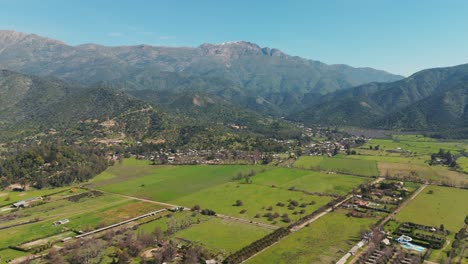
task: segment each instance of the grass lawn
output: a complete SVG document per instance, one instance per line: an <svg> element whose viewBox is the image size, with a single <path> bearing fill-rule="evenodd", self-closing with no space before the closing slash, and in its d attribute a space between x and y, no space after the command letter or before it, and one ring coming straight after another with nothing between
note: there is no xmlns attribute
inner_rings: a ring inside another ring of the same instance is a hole
<svg viewBox="0 0 468 264"><path fill-rule="evenodd" d="M263 173L260 173L251 178L253 184L257 184L270 187L273 185L279 188L287 189L294 186L297 189L312 192L317 192L321 193L343 195L353 190L352 189L369 180L369 178L335 174L328 174L314 171L297 169L277 168L270 169Z"/></svg>
<svg viewBox="0 0 468 264"><path fill-rule="evenodd" d="M112 167L96 177L92 182L93 186L99 189L110 192L150 199L163 202L171 201L179 197L191 194L210 187L230 181L234 177L239 173L247 173L253 169L260 170L261 166L226 165L216 166L205 165L185 166L151 166L146 162L131 160L130 165L126 165L130 162ZM135 171L129 173L133 167Z"/></svg>
<svg viewBox="0 0 468 264"><path fill-rule="evenodd" d="M416 197L411 203L396 215L396 220L402 222L412 222L425 225L439 227L442 223L450 232L457 232L463 225L464 220L468 213L468 208L467 204L468 198L468 190L435 186L428 186L425 190ZM429 194L430 190L434 193Z"/></svg>
<svg viewBox="0 0 468 264"><path fill-rule="evenodd" d="M309 226L304 228L297 232L291 234L283 239L278 243L246 262L250 264L257 263L295 263L299 264L304 263L334 263L339 259L360 240L359 234L361 230L366 230L377 220L364 218L350 218L340 211L336 211L321 218Z"/></svg>
<svg viewBox="0 0 468 264"><path fill-rule="evenodd" d="M232 253L267 235L271 230L266 229L259 227L227 220L216 218L212 218L209 220L199 224L195 224L189 228L176 233L173 237L178 237L202 244L207 249L217 253L219 252L223 252L227 254Z"/></svg>
<svg viewBox="0 0 468 264"><path fill-rule="evenodd" d="M293 215L294 211L306 210L304 215L314 211L331 200L330 197L310 195L295 191L290 191L280 188L276 188L253 184L241 184L229 182L185 196L175 200L170 201L171 203L178 204L188 207L198 204L203 208L208 208L213 210L218 213L270 224L274 221L268 221L266 217L255 218L255 214L263 215L268 212L282 214L286 213L293 222L302 216L301 214ZM287 207L289 199L296 200L299 204L314 201L315 204L306 206L305 208L297 207L293 210L289 210ZM278 217L276 225L286 226L290 223L283 223ZM236 200L242 200L243 206L233 206ZM286 206L275 206L279 202L283 202ZM273 206L271 211L266 210L269 206ZM243 214L239 213L242 209L247 211Z"/></svg>

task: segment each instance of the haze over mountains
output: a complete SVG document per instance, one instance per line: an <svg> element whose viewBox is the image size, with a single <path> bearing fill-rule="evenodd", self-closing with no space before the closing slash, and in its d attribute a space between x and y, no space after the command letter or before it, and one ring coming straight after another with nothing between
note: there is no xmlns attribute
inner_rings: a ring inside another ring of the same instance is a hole
<svg viewBox="0 0 468 264"><path fill-rule="evenodd" d="M406 78L370 68L355 68L345 65L332 65L288 55L276 49L262 48L255 44L242 41L217 44L203 44L198 47L155 47L146 45L111 47L89 44L74 46L32 34L25 34L13 31L0 31L0 68L9 70L0 73L0 119L3 124L13 124L36 118L64 125L69 119L80 120L86 117L102 119L119 116L136 105L141 108L160 107L171 115L178 115L177 119L196 116L197 122L213 123L246 123L253 127L267 116L282 116L312 125L316 124L410 130L421 130L437 132L453 129L463 134L468 125L466 94L468 83L468 65L424 70ZM66 113L59 116L49 115L52 108L75 112L76 118ZM157 110L149 119L160 120L161 110ZM81 103L90 111L74 111ZM93 101L92 97L106 98L106 102ZM101 106L104 114L97 115ZM256 132L265 132L257 127Z"/></svg>

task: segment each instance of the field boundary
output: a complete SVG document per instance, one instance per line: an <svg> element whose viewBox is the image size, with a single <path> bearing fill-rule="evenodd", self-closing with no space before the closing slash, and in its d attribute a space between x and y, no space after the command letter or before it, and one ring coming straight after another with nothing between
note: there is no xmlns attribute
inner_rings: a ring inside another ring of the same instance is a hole
<svg viewBox="0 0 468 264"><path fill-rule="evenodd" d="M168 209L161 209L156 211L155 211L138 216L121 222L114 224L101 228L82 234L75 236L76 239L82 238L90 235L104 231L110 229L129 223L137 220L151 216L153 216L167 210Z"/></svg>

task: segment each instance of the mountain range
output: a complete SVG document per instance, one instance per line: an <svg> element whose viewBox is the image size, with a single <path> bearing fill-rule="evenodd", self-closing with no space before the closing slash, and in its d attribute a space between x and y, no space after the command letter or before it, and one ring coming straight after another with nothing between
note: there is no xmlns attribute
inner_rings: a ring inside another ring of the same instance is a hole
<svg viewBox="0 0 468 264"><path fill-rule="evenodd" d="M465 100L465 94L468 90L468 64L451 67L428 69L416 73L405 79L389 83L371 83L328 94L319 98L304 110L291 116L289 118L312 124L316 122L330 124L380 128L398 130L440 131L468 128L467 117L468 106Z"/></svg>
<svg viewBox="0 0 468 264"><path fill-rule="evenodd" d="M288 55L276 49L262 48L255 44L243 41L214 44L203 44L197 47L157 47L146 45L112 47L90 44L71 46L59 41L46 38L31 34L25 34L13 31L0 31L0 68L38 76L52 76L89 85L103 84L121 90L148 90L158 92L208 92L235 102L251 109L265 113L281 115L300 110L309 98L371 82L387 82L401 79L404 77L369 68L355 68L344 65L328 65L321 62Z"/></svg>
<svg viewBox="0 0 468 264"><path fill-rule="evenodd" d="M468 85L468 64L444 68L427 69L416 73L407 78L371 68L355 68L345 65L328 65L321 62L288 55L276 49L261 47L253 43L242 41L217 44L203 44L197 47L157 47L146 45L109 47L93 44L74 46L32 34L25 34L13 31L0 31L0 68L7 69L0 72L0 121L3 127L24 131L30 128L63 127L80 127L87 120L120 120L113 131L133 135L138 138L154 135L154 131L174 131L185 126L219 126L225 129L233 124L239 124L248 128L249 133L281 137L282 132L289 133L295 129L277 118L281 116L310 125L333 125L400 130L429 131L446 136L455 132L463 138L468 124L466 96ZM145 113L145 117L129 118L126 113ZM134 131L130 127L140 127Z"/></svg>

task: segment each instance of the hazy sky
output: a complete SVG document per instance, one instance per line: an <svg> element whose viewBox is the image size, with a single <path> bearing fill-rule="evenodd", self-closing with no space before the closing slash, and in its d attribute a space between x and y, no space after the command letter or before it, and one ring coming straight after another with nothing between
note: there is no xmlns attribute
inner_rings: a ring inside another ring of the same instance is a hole
<svg viewBox="0 0 468 264"><path fill-rule="evenodd" d="M73 0L0 0L0 28L37 34L61 40L73 45L92 43L107 45L125 45L142 44L176 46L197 46L204 42L215 43L237 40L245 40L264 46L278 48L289 54L322 61L331 64L341 63L359 67L367 66L405 75L409 75L421 69L468 63L468 1L464 0L347 0L335 1L329 0L279 1L243 0L169 0L165 1Z"/></svg>

